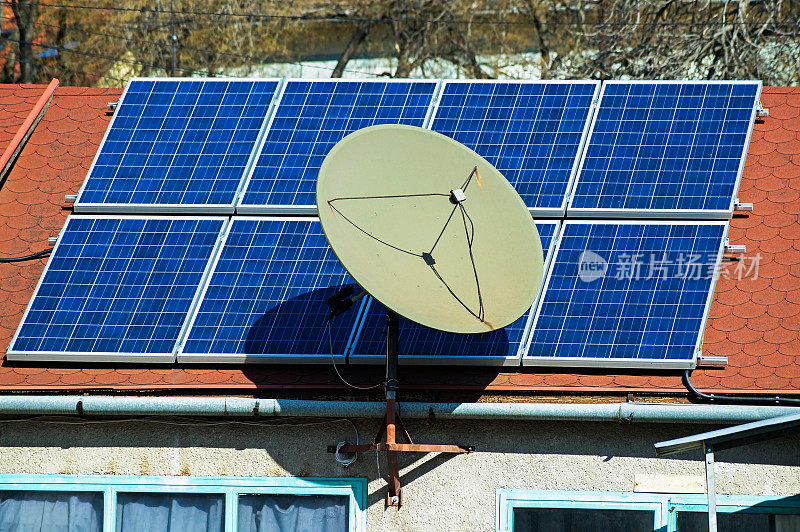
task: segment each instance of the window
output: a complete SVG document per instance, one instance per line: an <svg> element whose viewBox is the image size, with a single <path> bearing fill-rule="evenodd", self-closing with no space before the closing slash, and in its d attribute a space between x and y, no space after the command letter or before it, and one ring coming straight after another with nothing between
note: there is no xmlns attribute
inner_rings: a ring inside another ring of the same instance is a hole
<svg viewBox="0 0 800 532"><path fill-rule="evenodd" d="M744 530L778 532L800 532L800 496L784 497L760 497L717 495L716 500L718 532L736 532ZM680 532L691 532L700 531L704 532L708 529L707 504L705 495L687 495L679 497L674 497L670 507L673 511L671 529Z"/></svg>
<svg viewBox="0 0 800 532"><path fill-rule="evenodd" d="M190 530L204 532L279 530L283 532L312 529L330 532L363 532L366 521L366 479L325 479L233 477L217 478L193 477L81 476L19 475L0 475L0 530L20 530L40 532L170 532Z"/></svg>
<svg viewBox="0 0 800 532"><path fill-rule="evenodd" d="M604 530L623 530L631 532L651 532L653 528L654 512L646 510L610 509L540 508L516 508L513 513L514 529L535 532L561 531Z"/></svg>
<svg viewBox="0 0 800 532"><path fill-rule="evenodd" d="M552 532L564 532L620 530L635 532L643 531L664 530L662 507L665 503L656 496L645 494L630 494L618 492L569 492L522 490L498 490L497 530L507 532Z"/></svg>
<svg viewBox="0 0 800 532"><path fill-rule="evenodd" d="M549 531L558 532L614 530L672 532L704 532L708 529L707 499L705 494L669 494L647 493L547 491L529 490L497 490L497 530L503 532L530 532ZM775 496L744 496L716 495L718 531L725 532L743 530L785 532L800 532L800 496L781 497Z"/></svg>
<svg viewBox="0 0 800 532"><path fill-rule="evenodd" d="M11 491L0 491L0 531L13 530L40 530L46 532L66 529L92 532L100 532L103 521L103 493L88 492L36 491L13 490Z"/></svg>

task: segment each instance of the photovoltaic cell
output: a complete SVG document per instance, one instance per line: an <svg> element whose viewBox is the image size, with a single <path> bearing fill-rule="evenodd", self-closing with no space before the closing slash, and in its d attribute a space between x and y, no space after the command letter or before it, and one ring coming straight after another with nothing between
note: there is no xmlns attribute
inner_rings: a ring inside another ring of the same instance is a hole
<svg viewBox="0 0 800 532"><path fill-rule="evenodd" d="M423 127L437 85L436 81L289 80L287 81L246 188L240 207L265 206L301 206L312 210L315 205L316 182L319 168L330 149L345 136L359 129L378 124L403 124Z"/></svg>
<svg viewBox="0 0 800 532"><path fill-rule="evenodd" d="M505 328L482 334L459 334L440 331L423 326L401 317L399 321L399 351L400 360L411 361L436 362L456 361L462 363L501 363L513 359L519 365L518 357L531 312L526 312L523 316ZM385 307L370 297L365 312L365 316L351 354L351 360L380 361L385 357L386 343L385 327L386 317ZM553 240L559 225L558 222L538 222L537 227L545 256L543 262L547 265Z"/></svg>
<svg viewBox="0 0 800 532"><path fill-rule="evenodd" d="M327 318L330 311L326 300L347 285L356 285L340 264L327 243L318 221L309 219L234 218L180 355L181 359L192 358L237 361L258 359L263 362L322 357L328 361L332 353L343 356L355 318L355 308L330 322L330 337Z"/></svg>
<svg viewBox="0 0 800 532"><path fill-rule="evenodd" d="M712 290L726 228L725 222L620 223L565 222L534 322L529 349L523 360L525 364L545 364L611 366L690 367L694 361Z"/></svg>
<svg viewBox="0 0 800 532"><path fill-rule="evenodd" d="M448 81L445 85L436 108L431 129L449 136L471 148L484 157L502 173L516 189L528 207L536 211L554 214L563 214L573 174L577 166L580 147L588 125L592 103L600 82L544 82L528 83L505 81L477 82Z"/></svg>
<svg viewBox="0 0 800 532"><path fill-rule="evenodd" d="M682 212L717 211L716 217L730 217L761 86L760 82L605 82L568 212L569 215L586 215L598 210L614 212L635 210L642 211Z"/></svg>
<svg viewBox="0 0 800 532"><path fill-rule="evenodd" d="M266 118L278 84L278 80L160 80L136 79L129 82L104 140L76 203L76 208L86 210L92 205L175 206L179 207L221 205L230 206L231 213L236 194Z"/></svg>
<svg viewBox="0 0 800 532"><path fill-rule="evenodd" d="M71 216L68 221L9 351L29 356L55 354L74 357L110 354L115 359L123 355L142 358L172 358L178 338L224 223L222 218L144 218Z"/></svg>

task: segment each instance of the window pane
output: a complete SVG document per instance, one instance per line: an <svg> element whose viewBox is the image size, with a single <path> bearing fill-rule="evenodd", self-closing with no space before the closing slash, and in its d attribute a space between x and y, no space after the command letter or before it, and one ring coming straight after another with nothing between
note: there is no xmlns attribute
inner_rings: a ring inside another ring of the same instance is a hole
<svg viewBox="0 0 800 532"><path fill-rule="evenodd" d="M118 493L117 501L116 532L221 532L224 513L224 496L220 494L190 494Z"/></svg>
<svg viewBox="0 0 800 532"><path fill-rule="evenodd" d="M634 532L653 532L655 516L653 511L635 510L604 510L541 508L515 508L513 516L514 532L603 532L615 530Z"/></svg>
<svg viewBox="0 0 800 532"><path fill-rule="evenodd" d="M55 492L33 491L0 491L0 531L50 532L100 532L102 527L103 494L94 492Z"/></svg>
<svg viewBox="0 0 800 532"><path fill-rule="evenodd" d="M717 520L718 532L737 532L745 530L756 532L762 531L767 532L800 532L800 516L794 515L747 513L740 512L738 513L717 513ZM678 512L677 517L677 528L679 532L706 532L708 528L708 514L695 512Z"/></svg>
<svg viewBox="0 0 800 532"><path fill-rule="evenodd" d="M270 494L268 495L243 495L239 497L238 520L238 532L307 532L346 532L348 528L348 496L325 495L303 496Z"/></svg>

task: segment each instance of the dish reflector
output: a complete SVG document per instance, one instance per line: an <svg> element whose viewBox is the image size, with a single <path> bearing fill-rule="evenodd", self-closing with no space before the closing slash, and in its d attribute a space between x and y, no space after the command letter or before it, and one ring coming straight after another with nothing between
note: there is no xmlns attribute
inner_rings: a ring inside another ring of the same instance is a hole
<svg viewBox="0 0 800 532"><path fill-rule="evenodd" d="M500 172L477 153L449 137L421 128L402 125L382 125L364 128L344 138L329 152L320 169L317 187L317 203L320 220L328 242L348 272L363 288L390 309L422 325L450 332L467 333L487 332L511 324L530 308L542 280L543 254L535 223L520 197Z"/></svg>

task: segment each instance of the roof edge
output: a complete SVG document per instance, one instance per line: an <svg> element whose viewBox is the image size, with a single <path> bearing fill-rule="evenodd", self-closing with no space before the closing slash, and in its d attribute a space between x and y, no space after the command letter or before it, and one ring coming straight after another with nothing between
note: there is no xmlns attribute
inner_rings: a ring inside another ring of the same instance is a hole
<svg viewBox="0 0 800 532"><path fill-rule="evenodd" d="M55 91L59 84L59 80L55 77L47 86L3 153L0 157L0 185L12 167L14 162L41 119L44 115L54 95Z"/></svg>

